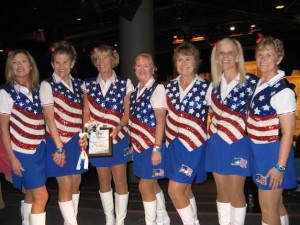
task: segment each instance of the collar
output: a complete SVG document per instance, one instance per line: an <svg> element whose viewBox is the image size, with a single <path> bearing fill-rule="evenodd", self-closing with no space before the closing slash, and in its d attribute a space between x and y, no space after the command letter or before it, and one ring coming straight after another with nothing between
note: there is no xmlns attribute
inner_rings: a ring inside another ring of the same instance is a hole
<svg viewBox="0 0 300 225"><path fill-rule="evenodd" d="M277 75L276 75L272 78L266 83L268 86L272 86L280 80L285 76L285 72L281 70L278 70L277 73ZM259 82L258 86L260 84L260 80Z"/></svg>
<svg viewBox="0 0 300 225"><path fill-rule="evenodd" d="M19 84L15 83L17 84L14 84L14 88L17 92L22 93L26 95L30 94L30 93L29 89L25 86L23 86Z"/></svg>
<svg viewBox="0 0 300 225"><path fill-rule="evenodd" d="M154 77L152 76L147 82L145 86L143 87L146 88L148 89L152 87L152 86L155 81ZM137 88L141 87L140 86L140 83L138 83Z"/></svg>
<svg viewBox="0 0 300 225"><path fill-rule="evenodd" d="M55 73L54 72L52 76L55 83L59 83L63 81L61 77ZM70 80L73 80L73 78L71 74L70 75Z"/></svg>
<svg viewBox="0 0 300 225"><path fill-rule="evenodd" d="M107 80L109 80L114 84L116 82L117 76L114 70L112 70L112 76ZM96 82L99 83L102 81L102 82L106 82L102 79L100 72L97 77Z"/></svg>
<svg viewBox="0 0 300 225"><path fill-rule="evenodd" d="M194 83L195 81L199 81L203 82L204 80L202 77L197 74L195 74L195 76L194 80L190 83ZM178 76L178 77L173 80L177 80L179 84L181 75Z"/></svg>

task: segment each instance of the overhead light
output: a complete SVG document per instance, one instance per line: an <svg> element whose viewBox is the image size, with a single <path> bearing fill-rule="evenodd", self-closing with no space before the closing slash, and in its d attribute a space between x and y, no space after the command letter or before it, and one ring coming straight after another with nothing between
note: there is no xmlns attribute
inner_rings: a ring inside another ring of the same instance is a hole
<svg viewBox="0 0 300 225"><path fill-rule="evenodd" d="M234 25L233 27L232 25L230 28L231 31L234 31L235 29Z"/></svg>
<svg viewBox="0 0 300 225"><path fill-rule="evenodd" d="M172 44L180 44L184 42L184 39L177 38L173 40Z"/></svg>
<svg viewBox="0 0 300 225"><path fill-rule="evenodd" d="M197 36L193 37L190 41L193 42L204 41L205 39L205 37L201 36Z"/></svg>
<svg viewBox="0 0 300 225"><path fill-rule="evenodd" d="M83 19L81 17L77 17L76 19L77 21L81 21Z"/></svg>
<svg viewBox="0 0 300 225"><path fill-rule="evenodd" d="M256 26L257 25L253 24L252 23L251 28L255 28Z"/></svg>
<svg viewBox="0 0 300 225"><path fill-rule="evenodd" d="M275 6L276 9L283 9L285 6L282 0L278 0Z"/></svg>

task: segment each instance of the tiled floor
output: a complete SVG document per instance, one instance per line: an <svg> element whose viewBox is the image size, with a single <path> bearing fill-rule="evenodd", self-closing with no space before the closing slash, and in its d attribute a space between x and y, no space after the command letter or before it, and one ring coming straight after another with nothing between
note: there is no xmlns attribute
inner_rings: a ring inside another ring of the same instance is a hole
<svg viewBox="0 0 300 225"><path fill-rule="evenodd" d="M98 192L98 184L95 170L91 169L89 172L83 175L83 180L81 190L81 195L79 208L78 221L78 225L105 225L105 219L99 197ZM197 203L198 209L198 215L201 225L217 225L218 223L215 202L216 191L214 181L211 177L203 184L194 185L193 188ZM6 204L6 208L0 210L0 225L20 225L21 223L19 207L20 202L23 198L23 194L17 190L13 189L11 184L5 181L2 175L0 176L2 183L3 194ZM125 223L127 225L141 225L145 224L144 219L144 215L141 197L137 188L137 184L132 181L129 185L130 196L127 217ZM55 225L64 224L57 204L57 185L55 179L49 179L47 183L50 198L47 207L47 225ZM284 191L284 201L290 216L290 225L300 225L300 192L294 191ZM182 224L180 219L167 194L167 181L163 180L159 182L165 193L167 210L171 218L171 225L178 225ZM260 213L249 209L246 218L246 225L260 225Z"/></svg>

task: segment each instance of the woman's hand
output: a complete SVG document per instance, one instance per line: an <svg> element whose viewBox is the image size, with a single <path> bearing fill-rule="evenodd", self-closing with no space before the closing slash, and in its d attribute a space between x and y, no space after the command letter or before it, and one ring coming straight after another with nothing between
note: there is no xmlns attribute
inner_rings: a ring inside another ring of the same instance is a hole
<svg viewBox="0 0 300 225"><path fill-rule="evenodd" d="M61 153L58 153L56 152L52 154L52 156L54 163L60 167L63 167L66 163L66 156L65 152Z"/></svg>
<svg viewBox="0 0 300 225"><path fill-rule="evenodd" d="M157 166L155 165L159 165L162 161L162 157L160 152L158 152L152 151L152 158L151 156L152 165Z"/></svg>
<svg viewBox="0 0 300 225"><path fill-rule="evenodd" d="M119 126L118 126L114 128L110 135L110 138L111 136L114 140L115 138L122 128Z"/></svg>
<svg viewBox="0 0 300 225"><path fill-rule="evenodd" d="M80 147L82 150L86 150L88 144L87 140L87 136L85 134L83 137L79 139L78 144L79 142Z"/></svg>
<svg viewBox="0 0 300 225"><path fill-rule="evenodd" d="M15 174L20 177L22 177L22 171L26 171L25 170L22 166L19 160L15 157L11 160L11 164L12 170L14 173Z"/></svg>
<svg viewBox="0 0 300 225"><path fill-rule="evenodd" d="M284 173L283 172L279 172L274 166L273 168L271 168L266 176L266 179L270 178L269 187L271 187L273 189L277 189L279 184L280 186L282 183Z"/></svg>

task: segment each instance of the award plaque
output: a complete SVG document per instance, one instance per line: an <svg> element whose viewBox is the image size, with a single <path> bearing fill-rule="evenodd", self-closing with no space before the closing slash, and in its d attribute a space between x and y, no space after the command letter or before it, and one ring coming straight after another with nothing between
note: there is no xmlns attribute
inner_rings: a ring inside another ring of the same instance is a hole
<svg viewBox="0 0 300 225"><path fill-rule="evenodd" d="M112 137L110 137L110 134L112 130L112 128L102 127L101 128L96 130L97 131L92 131L89 135L88 152L88 156L91 157L105 157L112 156Z"/></svg>

